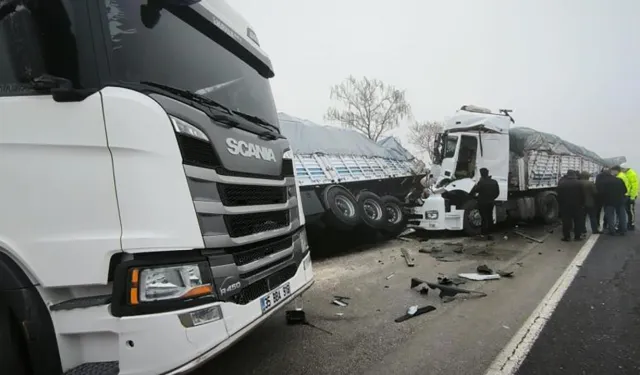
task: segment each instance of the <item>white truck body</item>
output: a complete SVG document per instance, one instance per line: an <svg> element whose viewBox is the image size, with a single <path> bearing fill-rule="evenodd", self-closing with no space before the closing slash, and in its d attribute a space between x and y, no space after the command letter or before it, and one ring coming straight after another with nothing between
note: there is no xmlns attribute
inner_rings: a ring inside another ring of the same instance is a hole
<svg viewBox="0 0 640 375"><path fill-rule="evenodd" d="M593 177L605 166L601 159L573 153L569 150L558 150L553 147L542 147L535 149L526 144L520 153L515 153L511 146L517 132L536 132L527 128L511 128L512 117L504 113L497 114L483 108L464 106L447 122L441 144L441 156L439 174L426 199L421 199L413 209L409 222L410 226L431 230L465 231L469 234L478 234L481 222L474 200L468 194L480 177L479 168L487 168L501 189L494 210L495 223L511 218L526 220L541 218L546 221L556 220L558 213L558 206L554 191L560 179L568 170L587 171ZM539 132L545 137L554 137Z"/></svg>
<svg viewBox="0 0 640 375"><path fill-rule="evenodd" d="M45 28L31 18L36 11L19 2L0 22L0 174L4 177L0 189L0 317L15 316L17 321L0 321L0 329L21 321L28 348L14 348L35 374L178 374L190 371L222 351L313 284L313 274L289 141L279 135L275 107L269 86L270 63L246 21L222 0L165 0L167 9L159 8L155 25L144 16L146 0L34 1L50 12L50 22L59 29L73 25L81 78L53 69L52 56L42 52L47 64L28 60L27 67L14 65L26 58L11 44L17 30ZM31 75L39 66L48 85L53 74L62 86L36 88ZM66 47L43 38L42 50ZM131 77L146 74L143 63L151 73L142 83ZM225 96L230 82L239 86L233 95ZM166 61L159 61L160 45L166 47ZM191 97L198 84L211 87ZM209 53L199 48L204 45L216 50ZM42 51L33 46L31 58ZM60 14L68 16L67 24L59 19ZM198 21L199 30L186 24ZM4 351L13 344L0 342Z"/></svg>

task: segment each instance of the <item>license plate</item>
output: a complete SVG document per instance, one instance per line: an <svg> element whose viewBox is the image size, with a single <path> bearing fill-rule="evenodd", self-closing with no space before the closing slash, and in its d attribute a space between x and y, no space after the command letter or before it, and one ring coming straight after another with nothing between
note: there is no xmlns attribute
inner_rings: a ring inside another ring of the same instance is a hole
<svg viewBox="0 0 640 375"><path fill-rule="evenodd" d="M287 282L271 292L260 299L261 308L263 313L269 310L280 303L290 295L291 291L290 284Z"/></svg>

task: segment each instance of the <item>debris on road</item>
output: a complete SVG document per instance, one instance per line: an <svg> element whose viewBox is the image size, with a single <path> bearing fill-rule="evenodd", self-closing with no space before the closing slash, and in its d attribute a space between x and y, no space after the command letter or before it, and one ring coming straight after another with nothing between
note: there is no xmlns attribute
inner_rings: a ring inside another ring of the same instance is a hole
<svg viewBox="0 0 640 375"><path fill-rule="evenodd" d="M513 277L513 271L507 271L497 270L496 273L502 277L511 278Z"/></svg>
<svg viewBox="0 0 640 375"><path fill-rule="evenodd" d="M288 325L306 325L321 331L330 335L333 333L329 331L314 325L307 320L305 312L302 310L289 310L285 312L286 320Z"/></svg>
<svg viewBox="0 0 640 375"><path fill-rule="evenodd" d="M330 302L337 306L344 307L349 306L349 303L345 301L352 299L348 297L337 296L333 296L333 300L334 301Z"/></svg>
<svg viewBox="0 0 640 375"><path fill-rule="evenodd" d="M458 277L438 277L437 279L439 284L444 285L456 285L465 284L466 280L463 279Z"/></svg>
<svg viewBox="0 0 640 375"><path fill-rule="evenodd" d="M437 310L434 306L430 305L425 305L427 306L420 307L414 306L410 307L406 314L403 315L395 319L395 322L398 323L403 322L407 320L426 313Z"/></svg>
<svg viewBox="0 0 640 375"><path fill-rule="evenodd" d="M477 272L480 274L489 275L494 274L493 270L486 265L485 266L484 264L477 267Z"/></svg>
<svg viewBox="0 0 640 375"><path fill-rule="evenodd" d="M417 278L412 278L411 281L410 288L413 289L422 284L426 284L430 289L440 289L439 297L442 298L446 296L452 297L460 293L467 294L472 294L477 295L483 297L487 295L487 293L470 290L468 290L452 286L437 284L421 280Z"/></svg>
<svg viewBox="0 0 640 375"><path fill-rule="evenodd" d="M395 273L392 273L386 277L386 280L388 280L395 276Z"/></svg>
<svg viewBox="0 0 640 375"><path fill-rule="evenodd" d="M536 238L528 235L518 230L513 230L512 232L517 235L523 238L539 243L543 243L544 241L544 239Z"/></svg>
<svg viewBox="0 0 640 375"><path fill-rule="evenodd" d="M416 266L415 265L414 259L406 248L401 248L400 250L402 254L403 258L404 257L407 264L407 266L412 267Z"/></svg>
<svg viewBox="0 0 640 375"><path fill-rule="evenodd" d="M482 281L495 280L500 279L500 275L498 274L490 274L470 273L461 273L457 276L464 278L475 281Z"/></svg>

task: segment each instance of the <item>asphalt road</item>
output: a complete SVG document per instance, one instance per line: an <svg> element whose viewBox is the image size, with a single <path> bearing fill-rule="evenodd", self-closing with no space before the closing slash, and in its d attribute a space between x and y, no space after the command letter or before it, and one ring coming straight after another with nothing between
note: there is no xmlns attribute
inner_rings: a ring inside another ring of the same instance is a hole
<svg viewBox="0 0 640 375"><path fill-rule="evenodd" d="M632 232L623 237L614 237L602 235L583 264L576 278L570 286L518 371L517 375L552 375L556 374L605 375L613 375L640 374L640 233Z"/></svg>
<svg viewBox="0 0 640 375"><path fill-rule="evenodd" d="M578 251L582 243L561 243L557 232L549 234L543 229L527 231L534 236L549 236L542 245L510 234L506 240L501 236L491 247L481 242L467 241L462 244L463 252L459 253L460 246L445 244L452 240L406 241L396 240L360 251L314 262L316 284L304 295L304 308L311 323L331 332L331 335L308 326L286 326L283 310L242 340L198 371L197 375L229 373L236 374L284 375L289 374L366 374L370 375L411 374L481 375L535 308ZM493 269L514 270L514 278L491 281L466 283L459 287L485 291L489 296L475 299L459 297L445 304L432 290L427 297L409 288L411 276L433 281L441 274L447 275L474 271L479 264L486 264ZM412 305L434 305L437 310L401 323L393 322ZM348 307L339 307L331 304L333 294L352 297ZM408 248L415 259L416 267L408 267L400 253L400 247ZM417 253L419 248L440 249L432 254Z"/></svg>

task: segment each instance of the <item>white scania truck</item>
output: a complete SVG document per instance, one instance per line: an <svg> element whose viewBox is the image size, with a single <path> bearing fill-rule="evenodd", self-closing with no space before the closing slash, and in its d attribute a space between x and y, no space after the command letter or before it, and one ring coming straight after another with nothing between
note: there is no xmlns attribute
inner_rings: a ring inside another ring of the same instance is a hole
<svg viewBox="0 0 640 375"><path fill-rule="evenodd" d="M499 183L500 192L494 211L494 220L499 223L508 219L523 220L539 219L550 224L558 219L559 209L555 190L560 179L568 170L585 171L594 177L608 162L594 153L551 134L541 132L525 127L510 127L514 121L509 110L501 110L497 114L485 108L467 105L463 107L446 122L445 131L438 137L435 147L439 156L435 162L439 167L433 169L439 171L435 184L431 187L427 197L416 202L409 217L409 226L430 230L442 230L463 231L470 236L480 234L481 222L476 200L468 194L478 180L480 168L487 168L491 176Z"/></svg>
<svg viewBox="0 0 640 375"><path fill-rule="evenodd" d="M274 75L271 64L246 21L221 0L0 0L0 297L0 372L4 374L176 374L188 372L220 352L312 285L313 275L289 142L281 135L269 79Z"/></svg>

